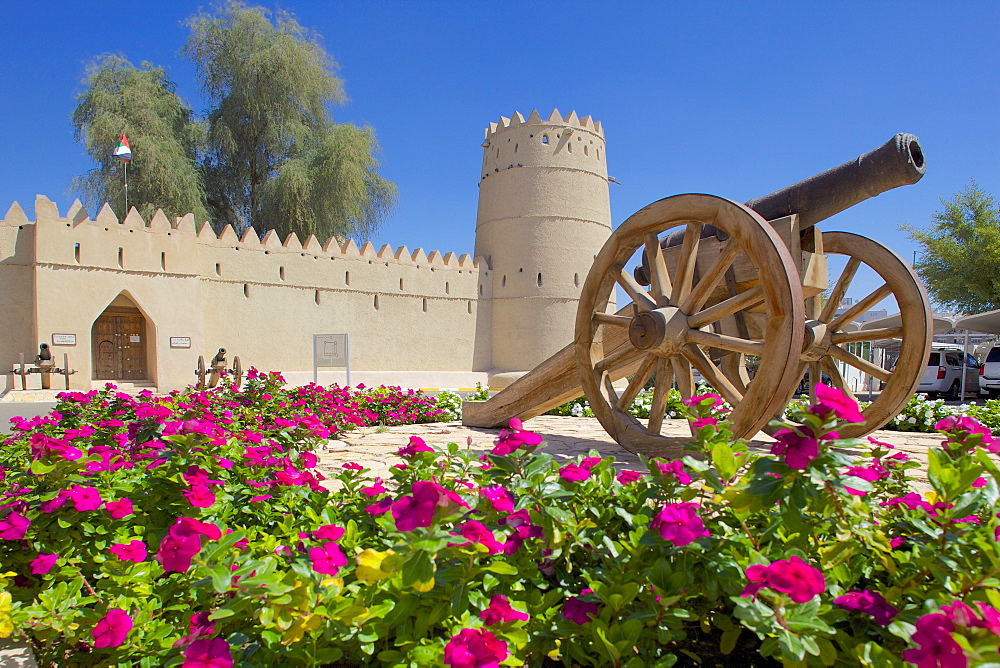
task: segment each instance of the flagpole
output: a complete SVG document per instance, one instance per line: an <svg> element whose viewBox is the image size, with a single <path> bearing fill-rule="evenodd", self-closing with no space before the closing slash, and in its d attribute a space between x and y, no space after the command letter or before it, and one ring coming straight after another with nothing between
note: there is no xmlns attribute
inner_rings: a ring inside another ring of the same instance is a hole
<svg viewBox="0 0 1000 668"><path fill-rule="evenodd" d="M124 215L127 216L128 214L128 194L127 175L127 171L128 161L124 161L124 177L125 199L125 208Z"/></svg>

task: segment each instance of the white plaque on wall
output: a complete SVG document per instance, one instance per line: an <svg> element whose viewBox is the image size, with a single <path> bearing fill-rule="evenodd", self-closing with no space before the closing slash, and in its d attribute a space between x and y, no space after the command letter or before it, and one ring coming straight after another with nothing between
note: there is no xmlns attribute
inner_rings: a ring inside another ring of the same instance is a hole
<svg viewBox="0 0 1000 668"><path fill-rule="evenodd" d="M183 348L187 349L191 348L191 337L170 337L170 348Z"/></svg>
<svg viewBox="0 0 1000 668"><path fill-rule="evenodd" d="M76 346L76 334L52 334L52 345L69 346Z"/></svg>

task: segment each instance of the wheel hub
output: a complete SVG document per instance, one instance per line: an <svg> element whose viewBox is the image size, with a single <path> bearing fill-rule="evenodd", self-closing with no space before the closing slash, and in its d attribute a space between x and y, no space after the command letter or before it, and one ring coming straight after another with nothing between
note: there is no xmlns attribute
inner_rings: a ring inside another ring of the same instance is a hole
<svg viewBox="0 0 1000 668"><path fill-rule="evenodd" d="M805 334L801 359L808 362L817 362L829 356L829 350L832 345L831 334L827 324L816 320L808 320L805 324Z"/></svg>
<svg viewBox="0 0 1000 668"><path fill-rule="evenodd" d="M689 329L687 316L676 307L670 306L649 311L640 312L633 317L629 327L629 338L632 345L639 350L655 352L661 355L673 355L679 353L681 349L687 342L687 333Z"/></svg>

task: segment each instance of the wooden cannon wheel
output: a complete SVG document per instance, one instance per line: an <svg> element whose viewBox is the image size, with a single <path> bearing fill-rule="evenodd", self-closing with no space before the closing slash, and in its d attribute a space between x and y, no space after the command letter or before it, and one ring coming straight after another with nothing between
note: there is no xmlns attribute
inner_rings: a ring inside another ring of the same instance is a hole
<svg viewBox="0 0 1000 668"><path fill-rule="evenodd" d="M241 363L239 356L234 356L233 381L233 386L235 389L239 389L241 385L243 375L243 371Z"/></svg>
<svg viewBox="0 0 1000 668"><path fill-rule="evenodd" d="M796 375L803 338L804 305L795 262L781 238L758 214L741 204L710 195L690 194L665 198L638 211L615 230L598 255L582 289L575 327L575 355L584 391L603 428L624 448L650 456L681 457L684 439L671 439L660 435L668 390L675 379L684 398L694 393L692 367L733 407L731 418L735 437L749 436L760 430L789 400L799 379ZM759 371L751 382L738 388L706 354L704 348L759 356ZM709 304L709 298L723 285L736 261L749 262L756 271L756 285L731 292L729 297ZM728 235L714 259L696 276L702 227L710 224ZM718 333L720 321L751 310L762 331L754 338ZM655 379L650 420L646 426L626 411L650 377ZM642 247L649 258L651 281L648 291L641 287L624 267ZM658 236L663 232L683 225L684 235L677 261L669 268ZM617 283L633 300L632 317L606 313L611 293ZM629 342L606 356L602 339L607 328L626 328ZM612 372L629 363L637 369L622 392L612 386Z"/></svg>
<svg viewBox="0 0 1000 668"><path fill-rule="evenodd" d="M828 255L843 255L849 258L824 307L816 297L806 301L806 339L796 376L800 381L809 370L810 398L815 399L815 385L826 374L834 386L853 396L835 362L843 362L886 384L883 390L863 412L866 422L842 426L837 431L842 437L860 437L883 426L899 413L916 390L925 368L933 334L932 314L924 288L912 269L890 249L866 237L846 232L823 232L822 236L823 252ZM900 325L895 327L845 332L845 326L889 296L894 296L902 319ZM847 350L845 345L857 342L872 342L887 339L900 339L900 354L892 371L883 369ZM834 315L861 265L866 265L885 282L841 314Z"/></svg>
<svg viewBox="0 0 1000 668"><path fill-rule="evenodd" d="M198 382L197 386L200 388L204 388L207 374L204 356L198 356L198 364L197 368L195 372L198 378Z"/></svg>

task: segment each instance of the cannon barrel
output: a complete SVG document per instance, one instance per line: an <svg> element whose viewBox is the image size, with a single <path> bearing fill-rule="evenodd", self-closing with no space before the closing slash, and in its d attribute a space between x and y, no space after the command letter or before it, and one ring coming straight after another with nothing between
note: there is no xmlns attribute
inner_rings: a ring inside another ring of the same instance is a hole
<svg viewBox="0 0 1000 668"><path fill-rule="evenodd" d="M910 133L899 133L879 147L854 159L764 196L747 201L744 205L756 211L764 220L774 220L798 213L800 230L809 227L865 200L897 187L917 183L926 171L924 154L918 138ZM641 264L635 267L633 274L638 283L645 286L649 284L646 255L643 251ZM684 234L683 228L664 237L660 244L665 248L681 245ZM701 238L723 235L721 230L706 224L701 231Z"/></svg>
<svg viewBox="0 0 1000 668"><path fill-rule="evenodd" d="M811 226L865 200L897 187L916 183L924 175L926 168L923 150L917 137L907 133L899 133L879 147L852 160L767 195L749 201L744 204L754 210L766 220L772 220L798 213L800 228Z"/></svg>

